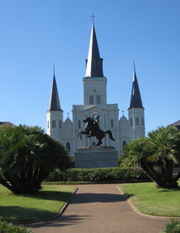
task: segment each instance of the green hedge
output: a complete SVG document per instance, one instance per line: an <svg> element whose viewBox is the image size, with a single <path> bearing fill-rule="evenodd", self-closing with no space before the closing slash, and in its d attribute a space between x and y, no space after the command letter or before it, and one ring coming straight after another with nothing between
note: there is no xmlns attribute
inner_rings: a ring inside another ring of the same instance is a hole
<svg viewBox="0 0 180 233"><path fill-rule="evenodd" d="M140 168L130 168L126 169L117 167L118 168L105 168L85 169L79 169L75 168L69 169L64 172L61 171L57 169L50 173L48 179L45 180L48 181L70 181L89 182L96 183L105 182L109 183L114 182L128 182L145 181L149 181L149 179L148 178Z"/></svg>
<svg viewBox="0 0 180 233"><path fill-rule="evenodd" d="M33 232L28 229L24 228L20 226L13 225L12 223L8 223L3 221L0 221L0 233L31 233Z"/></svg>
<svg viewBox="0 0 180 233"><path fill-rule="evenodd" d="M165 229L162 233L180 233L180 221L171 221L171 223L167 224L166 228Z"/></svg>

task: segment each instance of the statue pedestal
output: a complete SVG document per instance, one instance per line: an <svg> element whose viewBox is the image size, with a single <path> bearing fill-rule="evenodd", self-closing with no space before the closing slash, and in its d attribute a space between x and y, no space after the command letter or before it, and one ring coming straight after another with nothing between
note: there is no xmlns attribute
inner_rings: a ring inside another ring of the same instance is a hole
<svg viewBox="0 0 180 233"><path fill-rule="evenodd" d="M117 167L118 165L118 153L115 149L114 147L86 147L82 148L78 148L76 152L75 153L75 168L94 168L113 167Z"/></svg>

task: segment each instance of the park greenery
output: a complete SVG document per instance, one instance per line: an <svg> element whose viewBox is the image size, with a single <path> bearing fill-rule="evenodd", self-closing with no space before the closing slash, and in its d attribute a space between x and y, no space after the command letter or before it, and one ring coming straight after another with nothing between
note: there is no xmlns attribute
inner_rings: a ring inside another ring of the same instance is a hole
<svg viewBox="0 0 180 233"><path fill-rule="evenodd" d="M169 189L178 187L178 180L180 177L180 171L178 174L174 174L174 169L176 166L180 166L180 132L176 128L172 126L166 127L161 127L156 130L149 133L147 137L143 138L138 138L128 143L124 151L121 161L121 167L127 168L132 167L141 167L148 177L156 183L158 188L165 188Z"/></svg>
<svg viewBox="0 0 180 233"><path fill-rule="evenodd" d="M62 208L68 201L75 189L73 186L55 185L43 185L41 191L35 194L20 194L18 195L14 194L4 186L0 185L0 216L2 216L5 221L15 222L19 222L33 220L44 219L55 216L59 213Z"/></svg>
<svg viewBox="0 0 180 233"><path fill-rule="evenodd" d="M10 223L3 221L0 220L0 232L3 233L32 233L32 231L21 226L17 226L12 224L13 223Z"/></svg>
<svg viewBox="0 0 180 233"><path fill-rule="evenodd" d="M135 207L141 212L150 215L159 216L176 217L180 217L180 200L179 189L162 189L164 188L158 189L154 188L154 183L152 182L147 182L145 183L121 184L120 185L121 189L132 202Z"/></svg>
<svg viewBox="0 0 180 233"><path fill-rule="evenodd" d="M55 141L41 130L40 128L36 127L19 126L17 127L5 126L0 128L0 183L16 194L30 194L37 193L41 188L41 184L43 181L49 174L52 170L58 167L59 169L63 170L67 168L70 162L70 158L62 145Z"/></svg>
<svg viewBox="0 0 180 233"><path fill-rule="evenodd" d="M162 233L180 233L180 221L176 221L174 220L172 221L168 224L167 225Z"/></svg>
<svg viewBox="0 0 180 233"><path fill-rule="evenodd" d="M101 168L87 169L71 168L64 171L57 169L53 170L49 175L46 180L48 182L59 182L59 180L62 184L63 182L68 183L104 183L135 182L150 181L146 174L145 174L141 168L127 168L116 167L112 168Z"/></svg>

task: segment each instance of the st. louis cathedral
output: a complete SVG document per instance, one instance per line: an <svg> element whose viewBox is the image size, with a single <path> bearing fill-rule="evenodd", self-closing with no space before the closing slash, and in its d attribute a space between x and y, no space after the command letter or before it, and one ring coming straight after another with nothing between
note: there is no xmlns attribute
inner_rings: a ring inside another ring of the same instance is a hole
<svg viewBox="0 0 180 233"><path fill-rule="evenodd" d="M132 87L130 101L130 105L128 109L128 119L123 115L119 120L119 111L118 104L111 104L107 103L107 79L103 73L103 60L100 56L94 24L92 25L88 55L86 62L86 69L85 76L83 79L84 101L84 105L72 105L72 120L68 117L64 122L63 111L60 104L56 82L55 73L54 73L49 105L47 113L47 134L57 141L61 142L70 153L73 155L77 148L88 146L97 139L84 136L81 139L77 137L78 133L84 129L84 125L83 120L94 115L94 114L98 115L100 120L99 123L101 129L105 131L110 129L115 140L113 142L107 135L103 140L103 146L111 146L115 147L119 154L122 153L124 145L129 141L138 137L145 136L145 131L144 108L142 102L139 88L136 73L134 69Z"/></svg>

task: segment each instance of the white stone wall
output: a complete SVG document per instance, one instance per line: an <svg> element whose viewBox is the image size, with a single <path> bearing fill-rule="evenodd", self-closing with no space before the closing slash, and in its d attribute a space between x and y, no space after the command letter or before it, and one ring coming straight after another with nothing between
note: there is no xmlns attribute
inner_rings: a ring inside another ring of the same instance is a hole
<svg viewBox="0 0 180 233"><path fill-rule="evenodd" d="M62 133L63 117L63 111L56 110L58 111L47 111L47 134L53 138L54 140L62 142L61 131Z"/></svg>
<svg viewBox="0 0 180 233"><path fill-rule="evenodd" d="M144 137L145 135L145 126L144 113L144 109L140 108L133 108L128 110L129 117L130 129L130 139L134 139L138 137Z"/></svg>
<svg viewBox="0 0 180 233"><path fill-rule="evenodd" d="M107 79L105 77L91 78L93 77L87 78L89 77L85 77L83 80L84 90L84 103L85 105L94 104L107 104L107 89L106 91ZM93 96L93 103L90 103L90 96ZM100 103L97 102L97 96L100 96Z"/></svg>
<svg viewBox="0 0 180 233"><path fill-rule="evenodd" d="M119 149L120 155L123 151L123 147L129 142L130 138L130 131L129 120L124 116L122 116L119 122Z"/></svg>
<svg viewBox="0 0 180 233"><path fill-rule="evenodd" d="M62 130L63 128L61 138L62 138L62 142L67 151L72 154L74 151L73 136L73 124L72 122L68 117L63 124Z"/></svg>
<svg viewBox="0 0 180 233"><path fill-rule="evenodd" d="M115 142L110 139L108 135L107 134L103 140L103 145L108 146L112 146L116 148L118 151L119 145L119 130L118 132L119 127L118 114L119 113L118 106L117 104L108 104L106 105L73 105L73 129L74 133L73 133L75 141L74 142L74 146L75 150L80 147L88 146L92 144L92 142L97 142L97 140L95 137L89 138L83 135L82 140L79 138L77 136L79 132L84 130L85 123L84 125L83 120L93 115L93 113L98 113L100 117L100 128L104 131L111 130L114 138L115 138Z"/></svg>

